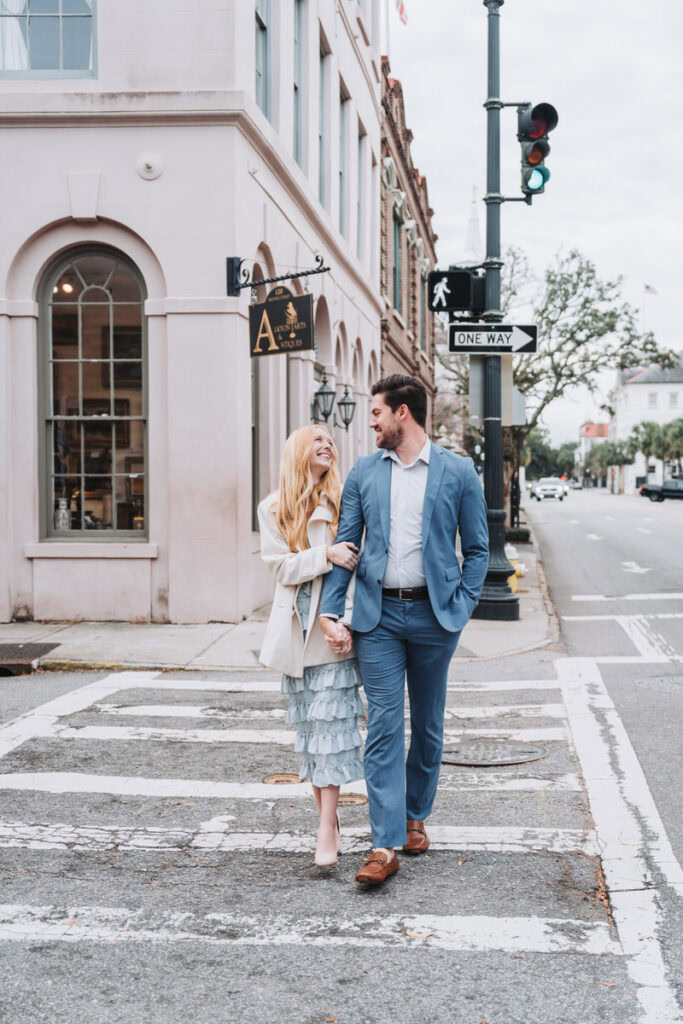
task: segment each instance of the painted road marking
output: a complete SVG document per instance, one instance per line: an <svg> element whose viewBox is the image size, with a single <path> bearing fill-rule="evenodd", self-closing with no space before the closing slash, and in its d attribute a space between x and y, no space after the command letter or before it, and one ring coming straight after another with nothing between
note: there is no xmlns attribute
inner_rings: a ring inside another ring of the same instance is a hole
<svg viewBox="0 0 683 1024"><path fill-rule="evenodd" d="M190 912L174 911L161 912L121 907L84 906L64 908L56 906L0 905L0 939L15 941L99 941L112 942L145 941L218 943L236 945L358 946L415 948L416 943L423 947L461 952L528 952L623 956L621 944L613 938L606 923L563 918L423 915L413 916L384 916L365 914L357 919L342 918L337 914L314 916L280 914L260 917L213 912L200 916Z"/></svg>
<svg viewBox="0 0 683 1024"><path fill-rule="evenodd" d="M0 848L13 848L93 852L118 851L122 852L167 851L183 849L237 852L270 851L311 854L316 848L316 834L288 832L243 831L232 826L233 814L215 818L201 824L197 830L109 826L34 825L15 822L0 822ZM429 829L431 848L444 851L482 851L504 853L536 852L577 853L592 857L600 855L595 834L584 830L522 827L463 827L441 826L434 824ZM371 845L370 827L341 829L342 853L363 854Z"/></svg>
<svg viewBox="0 0 683 1024"><path fill-rule="evenodd" d="M545 680L532 679L530 680L501 680L493 682L467 681L451 681L447 684L449 691L464 692L500 692L518 690L551 690L558 689L559 685L557 679Z"/></svg>
<svg viewBox="0 0 683 1024"><path fill-rule="evenodd" d="M645 574L651 571L652 569L640 567L638 563L634 561L621 561L622 571L638 574Z"/></svg>
<svg viewBox="0 0 683 1024"><path fill-rule="evenodd" d="M505 705L470 707L463 705L455 707L451 706L447 707L445 714L446 720L473 718L482 719L504 716L517 716L525 718L547 718L566 719L566 710L563 704L555 703L548 704L514 705Z"/></svg>
<svg viewBox="0 0 683 1024"><path fill-rule="evenodd" d="M672 592L670 593L647 593L643 594L637 593L633 593L621 595L572 595L571 601L618 601L622 600L635 601L674 600L683 600L683 592Z"/></svg>
<svg viewBox="0 0 683 1024"><path fill-rule="evenodd" d="M258 783L217 782L206 780L130 777L57 772L0 773L0 790L27 791L58 793L90 793L167 798L185 798L233 800L266 800L302 798L311 799L311 789L308 783L274 785ZM506 772L491 772L490 769L443 772L439 786L450 791L505 791L580 790L577 775L569 774L554 778L516 776ZM364 779L342 785L342 793L367 793Z"/></svg>
<svg viewBox="0 0 683 1024"><path fill-rule="evenodd" d="M635 528L640 532L647 535L651 535L652 531L646 528L640 527Z"/></svg>
<svg viewBox="0 0 683 1024"><path fill-rule="evenodd" d="M621 618L627 617L614 614L594 615L562 615L561 618L570 621L616 621ZM679 613L658 613L644 614L637 617L646 620L658 620L679 619L683 618L683 612Z"/></svg>
<svg viewBox="0 0 683 1024"><path fill-rule="evenodd" d="M54 719L45 718L35 723L31 738L45 738L105 741L141 741L183 743L222 743L295 745L297 732L277 729L178 729L158 727L98 726L69 727ZM506 738L519 742L561 742L567 739L566 729L540 727L525 729L499 727L469 728L445 730L443 739L447 742L463 738ZM365 730L361 730L361 735L365 738Z"/></svg>
<svg viewBox="0 0 683 1024"><path fill-rule="evenodd" d="M640 1024L673 1024L680 1019L675 998L668 982L659 939L662 917L653 887L662 883L683 894L683 874L670 845L642 769L623 724L605 686L595 659L574 658L555 661L568 711L575 748L579 757L588 792L592 816L602 849L602 863L612 908L622 944L628 956L628 970L638 989L638 997L642 1011ZM649 860L657 868L654 874L649 866Z"/></svg>
<svg viewBox="0 0 683 1024"><path fill-rule="evenodd" d="M590 533L586 535L587 539L594 541L599 541L603 539L602 536L591 533Z"/></svg>
<svg viewBox="0 0 683 1024"><path fill-rule="evenodd" d="M264 718L284 720L287 714L286 709L280 708L225 710L211 706L162 704L158 705L119 705L111 703L101 703L93 706L93 710L115 716L181 718L214 718L231 720L246 719L260 719Z"/></svg>

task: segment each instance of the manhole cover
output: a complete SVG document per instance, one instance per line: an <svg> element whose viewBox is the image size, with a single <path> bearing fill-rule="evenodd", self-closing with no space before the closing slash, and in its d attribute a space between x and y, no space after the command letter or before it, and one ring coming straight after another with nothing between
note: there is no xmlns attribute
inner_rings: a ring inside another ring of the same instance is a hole
<svg viewBox="0 0 683 1024"><path fill-rule="evenodd" d="M367 803L367 798L365 795L356 793L341 793L338 799L338 804L342 806L358 805Z"/></svg>
<svg viewBox="0 0 683 1024"><path fill-rule="evenodd" d="M8 643L0 644L0 674L16 675L30 672L37 667L39 659L60 644L55 643L30 643Z"/></svg>
<svg viewBox="0 0 683 1024"><path fill-rule="evenodd" d="M267 784L277 785L294 784L301 782L299 776L293 773L285 772L279 772L265 776L262 781Z"/></svg>
<svg viewBox="0 0 683 1024"><path fill-rule="evenodd" d="M683 695L683 676L660 676L637 680L636 684L640 687L662 693Z"/></svg>
<svg viewBox="0 0 683 1024"><path fill-rule="evenodd" d="M442 763L447 764L470 766L488 766L516 764L532 761L546 756L547 749L537 745L499 741L465 741L443 750Z"/></svg>

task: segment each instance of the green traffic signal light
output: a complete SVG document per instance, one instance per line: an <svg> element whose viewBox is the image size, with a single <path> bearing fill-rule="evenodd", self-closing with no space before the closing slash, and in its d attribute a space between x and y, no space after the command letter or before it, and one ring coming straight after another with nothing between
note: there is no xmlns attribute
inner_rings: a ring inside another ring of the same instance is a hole
<svg viewBox="0 0 683 1024"><path fill-rule="evenodd" d="M535 195L543 193L545 184L550 179L550 172L544 165L544 161L550 150L547 135L557 126L558 118L556 109L547 102L535 105L525 104L518 107L518 139L521 143L522 191L527 195Z"/></svg>

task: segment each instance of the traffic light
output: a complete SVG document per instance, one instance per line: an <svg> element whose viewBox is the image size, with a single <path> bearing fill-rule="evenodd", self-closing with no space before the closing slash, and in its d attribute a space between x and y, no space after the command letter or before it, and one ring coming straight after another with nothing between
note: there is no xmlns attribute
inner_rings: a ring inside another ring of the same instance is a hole
<svg viewBox="0 0 683 1024"><path fill-rule="evenodd" d="M518 138L521 144L522 190L527 196L541 194L550 176L550 171L544 166L544 161L550 150L548 135L558 124L558 115L556 109L548 103L541 103L534 106L525 104L518 107Z"/></svg>

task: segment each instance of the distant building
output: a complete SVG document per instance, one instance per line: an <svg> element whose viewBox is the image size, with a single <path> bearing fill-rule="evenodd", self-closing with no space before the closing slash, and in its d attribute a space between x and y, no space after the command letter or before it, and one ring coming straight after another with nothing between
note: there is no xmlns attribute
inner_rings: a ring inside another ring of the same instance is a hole
<svg viewBox="0 0 683 1024"><path fill-rule="evenodd" d="M610 438L616 441L626 441L639 423L650 421L662 426L683 416L683 353L677 365L669 369L664 369L659 365L619 371L616 385L610 396L614 413L610 425ZM625 466L625 493L632 493L649 478L650 482L661 482L665 474L665 466L661 459L650 458L648 466L643 454L639 452L633 465Z"/></svg>
<svg viewBox="0 0 683 1024"><path fill-rule="evenodd" d="M577 460L579 468L579 476L583 477L590 463L590 452L597 445L607 440L609 432L609 425L606 423L584 422L579 429L579 439Z"/></svg>
<svg viewBox="0 0 683 1024"><path fill-rule="evenodd" d="M413 165L410 150L413 134L406 126L401 83L390 77L390 66L387 57L382 60L382 92L381 153L382 158L381 209L381 287L384 308L381 321L381 376L397 373L415 376L423 382L429 395L428 432L434 431L435 368L434 318L427 305L427 275L436 265L435 245L437 237L433 232L426 180Z"/></svg>

